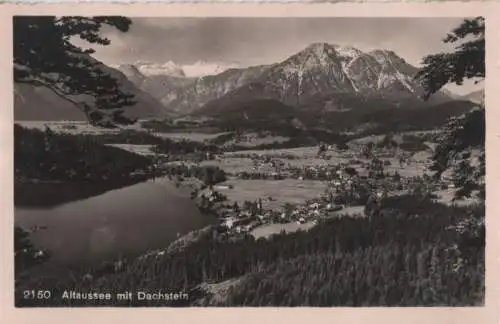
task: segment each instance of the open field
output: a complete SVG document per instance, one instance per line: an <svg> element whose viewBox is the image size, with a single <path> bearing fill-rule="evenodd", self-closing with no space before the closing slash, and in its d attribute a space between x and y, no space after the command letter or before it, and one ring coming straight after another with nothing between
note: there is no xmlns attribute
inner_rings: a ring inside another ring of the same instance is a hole
<svg viewBox="0 0 500 324"><path fill-rule="evenodd" d="M108 146L112 146L127 151L141 155L147 156L151 155L155 155L154 154L151 150L151 148L155 146L154 145L146 144L105 144Z"/></svg>
<svg viewBox="0 0 500 324"><path fill-rule="evenodd" d="M249 158L245 158L235 157L233 158L224 158L216 160L210 160L201 162L200 165L205 166L216 166L222 169L226 172L231 173L248 172L252 171L267 172L271 172L275 170L266 164L259 166L254 169L254 162Z"/></svg>
<svg viewBox="0 0 500 324"><path fill-rule="evenodd" d="M251 235L255 237L255 239L263 238L267 238L274 234L278 234L284 231L284 232L288 233L295 232L299 230L306 231L315 226L317 226L313 222L309 222L301 224L294 222L284 224L274 223L257 227L250 232Z"/></svg>
<svg viewBox="0 0 500 324"><path fill-rule="evenodd" d="M274 234L278 234L284 231L284 232L288 233L295 232L301 230L306 231L317 225L311 221L301 224L296 222L284 223L286 224L274 223L268 224L257 227L249 233L256 238L267 238ZM338 211L329 213L329 217L345 215L364 215L364 206L351 206Z"/></svg>
<svg viewBox="0 0 500 324"><path fill-rule="evenodd" d="M283 149L254 150L250 150L230 152L226 153L225 156L232 157L230 156L245 154L251 154L264 155L272 157L279 157L283 155L293 155L296 157L316 157L318 150L318 146L309 146L307 147L303 147Z"/></svg>
<svg viewBox="0 0 500 324"><path fill-rule="evenodd" d="M45 130L45 127L49 127L53 131L57 133L64 133L76 135L81 134L91 134L95 135L100 134L116 134L120 132L120 129L110 129L98 127L93 126L87 122L83 121L15 121L15 123L26 128L31 129Z"/></svg>
<svg viewBox="0 0 500 324"><path fill-rule="evenodd" d="M264 199L263 204L263 209L280 209L285 203L302 204L307 200L319 197L323 193L327 186L326 182L310 180L302 180L304 181L289 179L283 180L229 180L219 185L234 185L233 189L222 190L221 193L227 196L229 201L235 201L239 204L245 201L255 201L261 198L265 198L272 197L272 200Z"/></svg>
<svg viewBox="0 0 500 324"><path fill-rule="evenodd" d="M169 133L157 132L153 132L150 134L163 138L168 138L175 141L186 140L192 141L203 142L208 141L215 138L219 136L227 133L228 132L218 133L207 133L187 132Z"/></svg>
<svg viewBox="0 0 500 324"><path fill-rule="evenodd" d="M236 145L246 147L252 147L260 145L264 145L276 143L282 143L288 141L289 139L288 137L268 135L260 136L256 133L247 133L242 135L236 136L229 140L224 143L225 146Z"/></svg>
<svg viewBox="0 0 500 324"><path fill-rule="evenodd" d="M399 134L394 134L393 139L398 143L403 142L403 136L412 136L419 137L429 135L434 135L439 133L440 131L430 130L428 131L410 131L398 133ZM348 141L348 145L365 145L371 142L376 143L381 142L387 135L371 135L363 137L354 139L349 142Z"/></svg>
<svg viewBox="0 0 500 324"><path fill-rule="evenodd" d="M329 213L330 216L341 215L348 215L352 216L357 215L364 215L364 210L365 206L347 206L347 207L341 210Z"/></svg>
<svg viewBox="0 0 500 324"><path fill-rule="evenodd" d="M446 189L434 192L439 198L435 201L440 202L449 205L466 206L474 203L478 201L477 200L464 198L464 199L453 201L453 198L456 190L454 189Z"/></svg>

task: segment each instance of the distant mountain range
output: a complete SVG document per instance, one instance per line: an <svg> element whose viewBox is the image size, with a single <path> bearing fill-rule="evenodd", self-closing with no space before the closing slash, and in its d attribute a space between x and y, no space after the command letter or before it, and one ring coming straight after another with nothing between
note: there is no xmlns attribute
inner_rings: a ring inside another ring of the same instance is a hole
<svg viewBox="0 0 500 324"><path fill-rule="evenodd" d="M140 61L130 64L124 64L112 65L111 67L121 70L124 72L134 69L139 73L147 77L161 76L182 77L191 77L195 78L200 76L215 75L219 74L229 69L237 68L239 66L235 64L223 64L210 62L200 61L190 64L179 65L172 61L170 61L163 63L157 63L151 62Z"/></svg>
<svg viewBox="0 0 500 324"><path fill-rule="evenodd" d="M485 96L484 88L480 90L474 91L462 97L463 100L467 100L477 104L484 104Z"/></svg>
<svg viewBox="0 0 500 324"><path fill-rule="evenodd" d="M353 47L345 47L324 43L314 43L284 60L273 64L240 68L212 65L206 70L217 74L192 77L186 66L182 67L172 62L158 64L146 62L109 67L101 63L103 69L118 79L123 89L136 95L137 105L126 108L127 115L142 118L186 115L214 117L223 115L227 110L233 113L242 107L255 107L258 102L270 108L272 102L279 103L279 110L289 109L302 114L340 113L355 110L403 109L429 106L457 100L476 102L479 94L458 98L445 90L434 95L429 102L422 101L423 88L413 78L419 70L392 51L386 50L362 51ZM76 109L71 110L72 104L47 89L34 87L30 85L16 85L15 119L53 120L58 119L84 119L85 115ZM198 62L190 68L206 68L206 63Z"/></svg>
<svg viewBox="0 0 500 324"><path fill-rule="evenodd" d="M188 114L200 111L208 111L207 107L218 106L229 101L244 101L258 99L274 99L295 107L314 105L314 109L351 109L371 99L384 100L389 104L397 106L406 105L416 106L424 104L420 97L423 92L422 88L413 78L418 70L392 51L380 50L365 52L353 47L345 47L324 43L314 43L283 61L274 64L238 69L229 69L219 74L200 77L182 77L171 73L146 77L138 67L131 65L119 67L136 85L162 102L166 109L181 114ZM453 100L449 94L441 92L432 98L431 102L436 103ZM337 97L350 98L340 102Z"/></svg>

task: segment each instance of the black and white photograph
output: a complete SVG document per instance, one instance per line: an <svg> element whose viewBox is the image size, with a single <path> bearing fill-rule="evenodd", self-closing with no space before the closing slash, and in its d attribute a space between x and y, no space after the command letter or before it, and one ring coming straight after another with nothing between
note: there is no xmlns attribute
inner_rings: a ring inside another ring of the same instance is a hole
<svg viewBox="0 0 500 324"><path fill-rule="evenodd" d="M462 307L485 306L485 22L483 17L225 17L45 16L19 15L12 17L14 105L14 302L16 307Z"/></svg>

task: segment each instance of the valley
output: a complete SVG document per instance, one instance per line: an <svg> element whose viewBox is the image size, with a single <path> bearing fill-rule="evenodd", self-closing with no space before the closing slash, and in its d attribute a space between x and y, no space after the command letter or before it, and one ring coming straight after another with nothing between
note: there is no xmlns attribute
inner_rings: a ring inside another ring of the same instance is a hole
<svg viewBox="0 0 500 324"><path fill-rule="evenodd" d="M107 62L92 52L79 52L73 46L66 50L68 68L45 66L39 71L28 68L34 58L20 46L15 61L14 144L15 296L18 307L88 306L111 306L104 302L97 305L88 300L67 300L58 297L41 301L23 299L22 290L49 289L56 297L62 291L139 291L152 294L160 288L188 296L182 300L112 300L112 306L167 306L171 307L296 306L484 306L485 272L485 125L484 90L459 95L446 90L441 69L424 60L421 67L408 62L404 45L399 50L347 45L314 40L284 50L279 46L267 48L269 59L238 62L214 44L214 61L206 61L204 55L177 44L185 60L177 64L165 48L152 55L153 48L165 45L158 40ZM19 20L16 26L29 35L38 32ZM118 29L127 31L130 21L119 18ZM39 73L45 84L34 82L29 73ZM49 17L32 24L56 24Z"/></svg>

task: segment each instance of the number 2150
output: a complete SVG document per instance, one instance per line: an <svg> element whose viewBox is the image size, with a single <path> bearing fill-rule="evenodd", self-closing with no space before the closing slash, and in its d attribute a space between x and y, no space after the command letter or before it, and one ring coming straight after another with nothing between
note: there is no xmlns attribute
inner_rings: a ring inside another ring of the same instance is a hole
<svg viewBox="0 0 500 324"><path fill-rule="evenodd" d="M51 296L51 292L47 290L26 290L22 293L24 294L24 299L49 299Z"/></svg>

